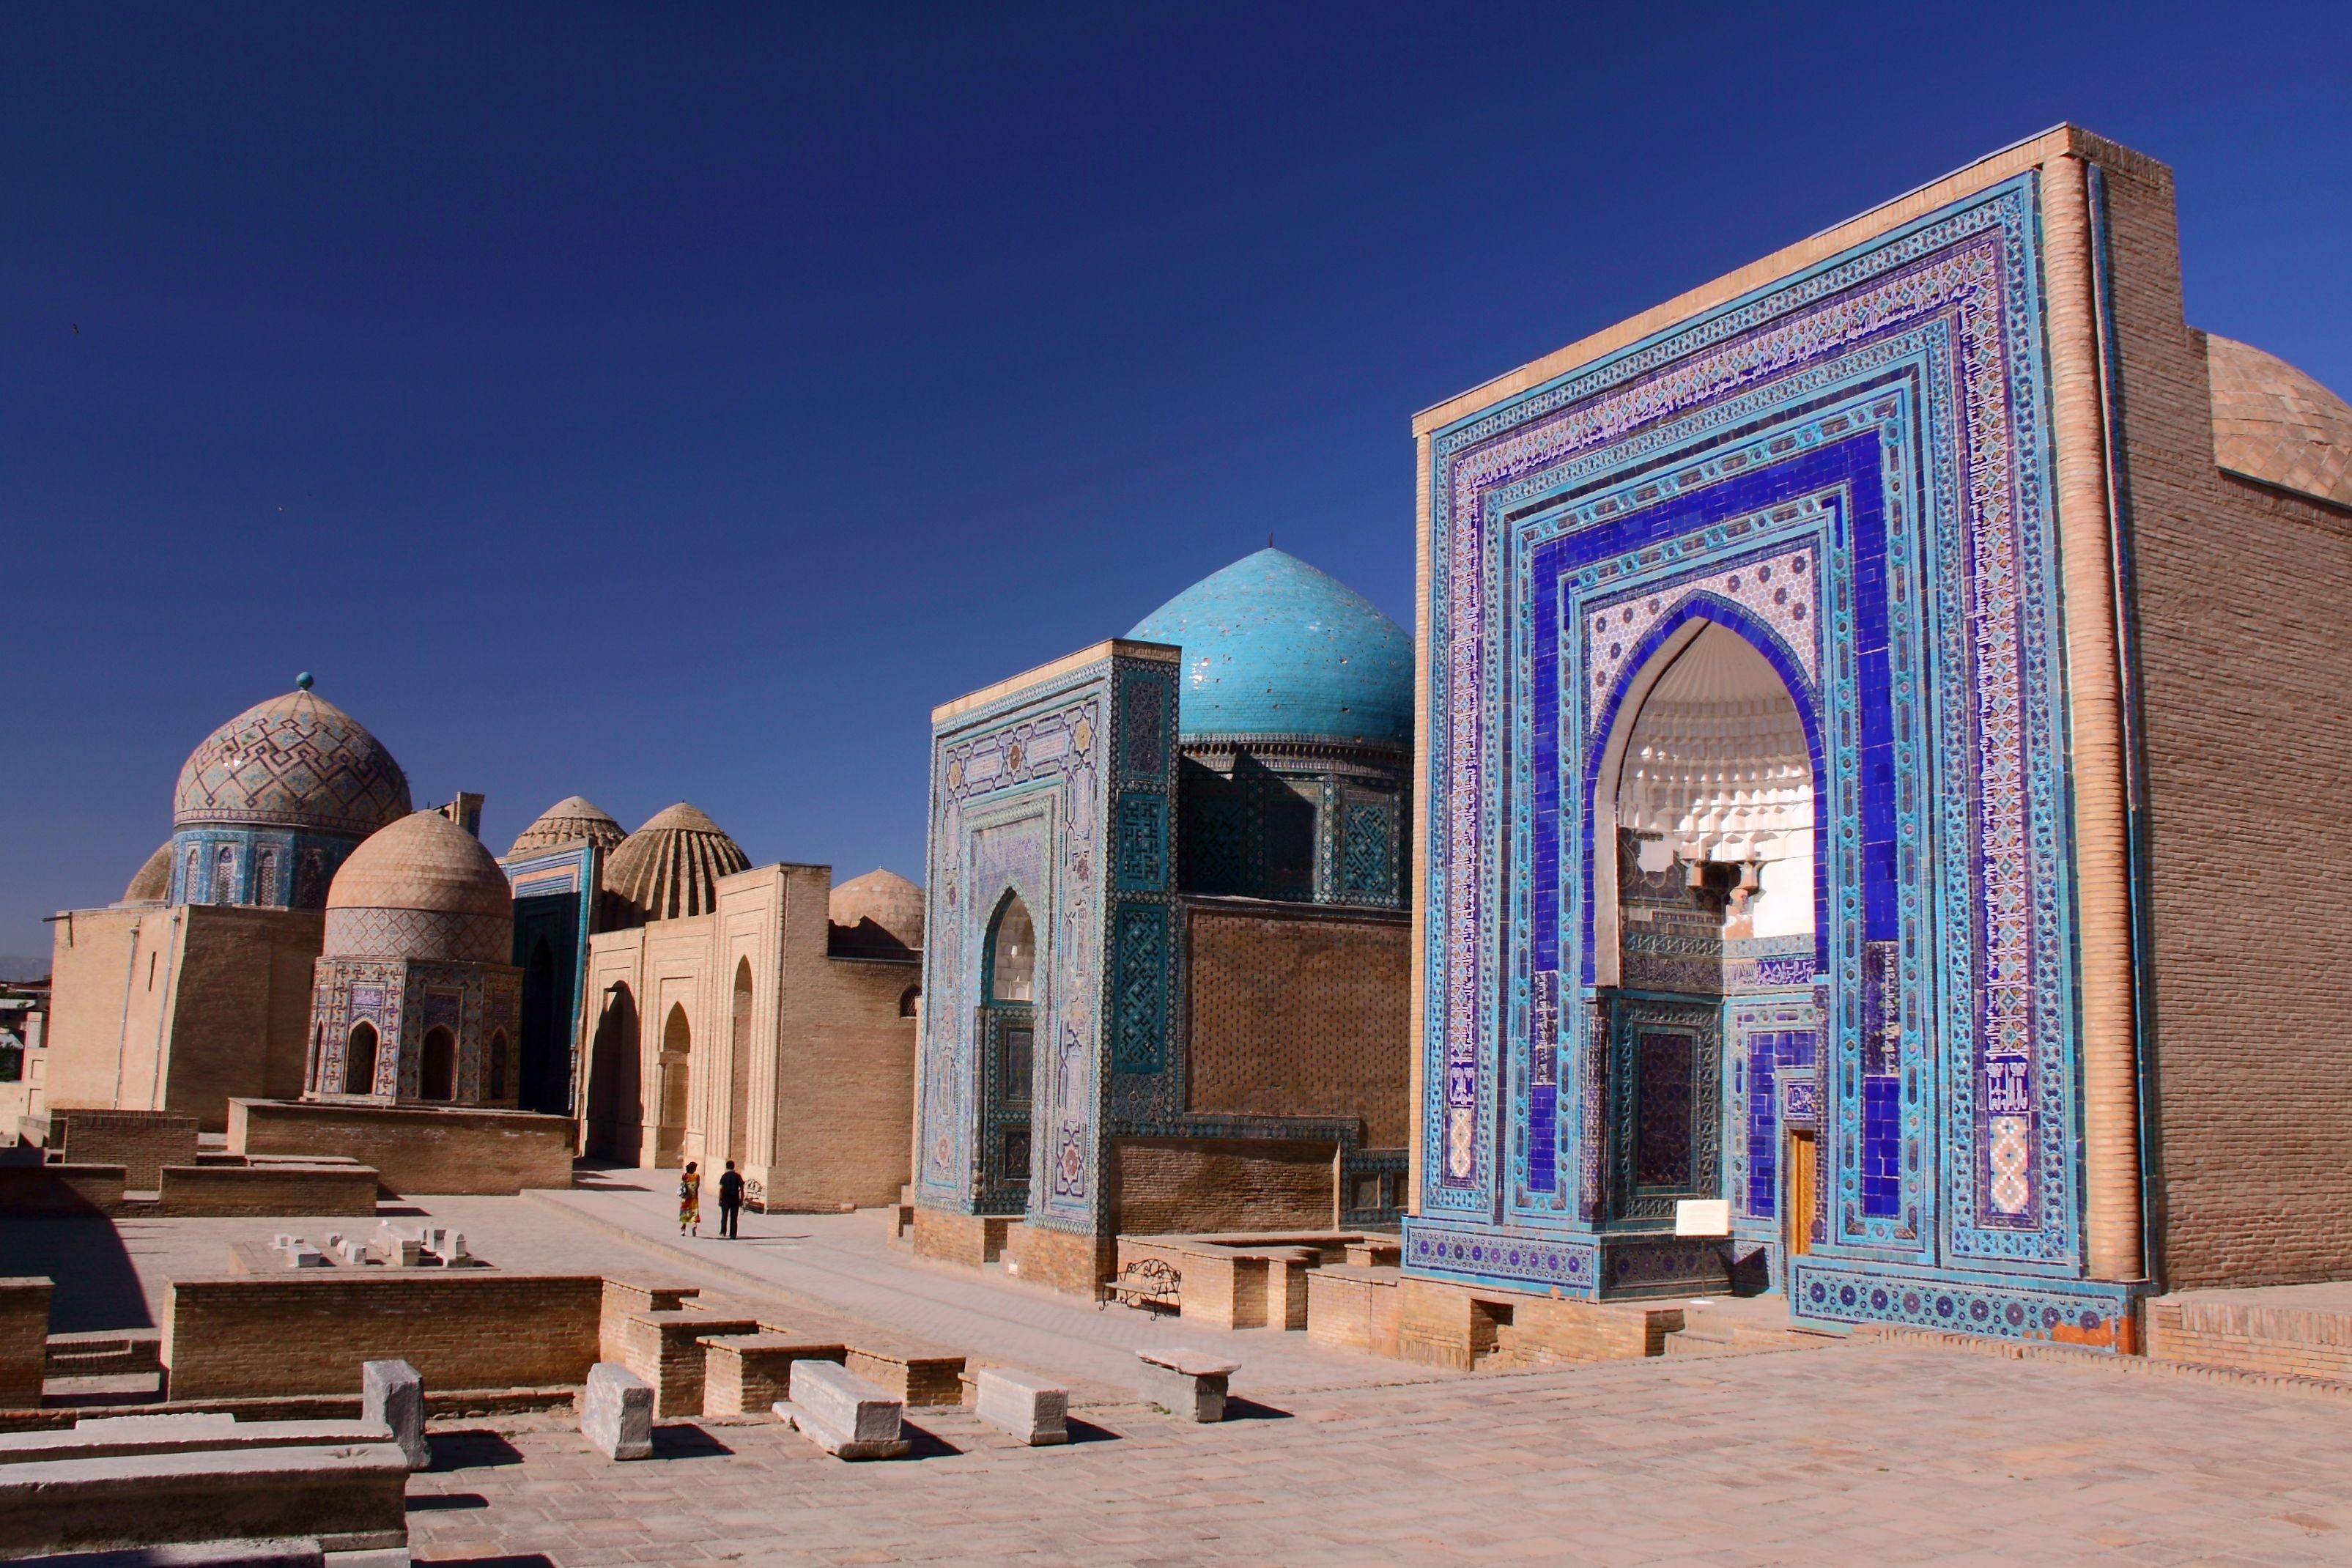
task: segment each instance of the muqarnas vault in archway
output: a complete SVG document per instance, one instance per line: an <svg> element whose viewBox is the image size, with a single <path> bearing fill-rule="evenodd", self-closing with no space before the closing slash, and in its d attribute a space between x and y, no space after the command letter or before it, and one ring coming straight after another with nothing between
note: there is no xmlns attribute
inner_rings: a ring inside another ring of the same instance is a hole
<svg viewBox="0 0 2352 1568"><path fill-rule="evenodd" d="M2225 1079L2258 1068L2217 1027L2232 992L2209 948L2253 963L2263 922L2201 850L2221 795L2335 798L2343 773L2287 761L2278 780L2214 774L2216 703L2272 701L2228 666L2293 672L2316 652L2236 611L2216 621L2201 598L2268 600L2292 624L2340 625L2340 508L2304 458L2284 484L2215 449L2225 388L2203 338L2180 323L2168 172L2113 144L2064 127L1423 416L1424 771L1420 1144L1404 1265L1420 1278L1591 1298L1780 1286L1798 1314L2125 1346L2154 1260L2178 1283L2323 1277L2344 1263L2343 1163L2225 1131L2245 1110ZM2297 721L2297 758L2343 755L2342 724L2326 712ZM1685 1200L1728 1200L1729 1241L1694 1235ZM2310 1203L2305 1226L2245 1223L2290 1193ZM2199 1159L2168 1170L2165 1140L2193 1138ZM2212 556L2225 533L2249 553L2235 575Z"/></svg>

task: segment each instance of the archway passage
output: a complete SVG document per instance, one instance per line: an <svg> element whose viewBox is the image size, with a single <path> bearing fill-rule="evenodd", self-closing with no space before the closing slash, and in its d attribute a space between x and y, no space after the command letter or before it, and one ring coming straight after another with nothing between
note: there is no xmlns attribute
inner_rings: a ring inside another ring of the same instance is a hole
<svg viewBox="0 0 2352 1568"><path fill-rule="evenodd" d="M615 982L604 994L591 1047L586 1111L588 1120L587 1152L591 1158L631 1165L637 1164L644 1112L640 1087L640 1064L636 1011L634 997L626 984Z"/></svg>
<svg viewBox="0 0 2352 1568"><path fill-rule="evenodd" d="M688 1129L691 1102L691 1028L682 1004L674 1003L665 1020L658 1063L658 1113L656 1142L656 1164L671 1167L682 1163Z"/></svg>
<svg viewBox="0 0 2352 1568"><path fill-rule="evenodd" d="M456 1098L457 1076L457 1042L455 1033L445 1026L436 1026L426 1031L422 1043L419 1066L419 1097L426 1100L449 1101Z"/></svg>
<svg viewBox="0 0 2352 1568"><path fill-rule="evenodd" d="M739 959L734 979L730 1037L730 1101L728 1108L727 1158L740 1166L747 1157L751 1114L751 1095L752 1056L752 976L748 958Z"/></svg>
<svg viewBox="0 0 2352 1568"><path fill-rule="evenodd" d="M982 1091L981 1098L982 1204L987 1212L1017 1213L1026 1210L1032 1158L1037 985L1035 926L1024 900L1008 889L995 910L985 946L982 993L988 999L981 1011Z"/></svg>
<svg viewBox="0 0 2352 1568"><path fill-rule="evenodd" d="M342 1092L349 1095L366 1095L373 1092L379 1050L379 1037L374 1024L362 1020L353 1026L348 1037L344 1056Z"/></svg>
<svg viewBox="0 0 2352 1568"><path fill-rule="evenodd" d="M1779 1195L1785 1145L1778 1108L1782 1074L1812 1073L1818 1030L1786 1026L1735 1034L1729 999L1808 987L1814 971L1818 903L1813 756L1800 701L1764 654L1728 626L1702 621L1632 677L1615 777L1602 781L1614 826L1612 855L1595 846L1595 896L1613 917L1613 974L1603 973L1610 1016L1613 1215L1624 1219L1671 1220L1679 1200L1727 1198L1747 1220L1770 1222L1785 1206Z"/></svg>
<svg viewBox="0 0 2352 1568"><path fill-rule="evenodd" d="M558 982L557 962L551 943L543 936L535 940L525 963L521 992L520 1043L516 1091L520 1109L560 1114L570 1114L568 1039L572 1023L570 1004Z"/></svg>

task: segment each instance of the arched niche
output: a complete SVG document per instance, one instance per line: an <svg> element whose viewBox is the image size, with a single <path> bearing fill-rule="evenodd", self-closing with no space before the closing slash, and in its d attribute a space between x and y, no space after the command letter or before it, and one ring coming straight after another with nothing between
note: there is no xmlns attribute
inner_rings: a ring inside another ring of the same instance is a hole
<svg viewBox="0 0 2352 1568"><path fill-rule="evenodd" d="M373 1093L380 1044L378 1031L372 1022L362 1020L352 1026L345 1044L342 1092L348 1095L365 1095Z"/></svg>

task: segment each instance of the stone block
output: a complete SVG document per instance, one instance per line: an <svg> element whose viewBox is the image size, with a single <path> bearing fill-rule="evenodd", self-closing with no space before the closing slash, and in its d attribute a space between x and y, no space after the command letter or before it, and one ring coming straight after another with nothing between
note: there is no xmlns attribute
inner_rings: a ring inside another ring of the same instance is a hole
<svg viewBox="0 0 2352 1568"><path fill-rule="evenodd" d="M789 1403L777 1405L776 1412L828 1453L845 1459L898 1458L909 1447L901 1435L902 1402L882 1388L830 1363L799 1360L792 1367Z"/></svg>
<svg viewBox="0 0 2352 1568"><path fill-rule="evenodd" d="M357 1421L239 1421L227 1413L177 1413L158 1415L80 1419L74 1426L0 1433L0 1467L68 1459L93 1459L182 1452L247 1450L291 1447L344 1447L382 1443L382 1428Z"/></svg>
<svg viewBox="0 0 2352 1568"><path fill-rule="evenodd" d="M421 1375L404 1360L376 1360L363 1363L362 1421L388 1430L408 1458L411 1469L421 1470L429 1467L432 1454L424 1431L424 1397Z"/></svg>
<svg viewBox="0 0 2352 1568"><path fill-rule="evenodd" d="M1177 1419L1202 1423L1220 1423L1224 1417L1229 1377L1239 1365L1186 1349L1139 1350L1140 1367L1137 1392L1143 1401L1164 1408Z"/></svg>
<svg viewBox="0 0 2352 1568"><path fill-rule="evenodd" d="M651 1434L654 1413L654 1389L650 1384L615 1363L600 1362L592 1368L580 1397L582 1429L593 1445L613 1460L629 1460L651 1458Z"/></svg>
<svg viewBox="0 0 2352 1568"><path fill-rule="evenodd" d="M789 1396L790 1368L797 1361L814 1359L842 1363L847 1352L843 1343L815 1341L793 1334L768 1330L757 1334L706 1336L698 1342L706 1351L703 1414L714 1417L738 1417L755 1415Z"/></svg>
<svg viewBox="0 0 2352 1568"><path fill-rule="evenodd" d="M977 1375L977 1413L981 1419L1033 1446L1052 1446L1069 1441L1066 1425L1068 1390L1042 1376L1013 1368L983 1368Z"/></svg>

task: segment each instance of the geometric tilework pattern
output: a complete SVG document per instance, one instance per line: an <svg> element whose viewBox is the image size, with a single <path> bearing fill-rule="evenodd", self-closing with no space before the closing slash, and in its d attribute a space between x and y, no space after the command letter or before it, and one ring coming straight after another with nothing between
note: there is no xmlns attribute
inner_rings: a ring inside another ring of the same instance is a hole
<svg viewBox="0 0 2352 1568"><path fill-rule="evenodd" d="M344 711L304 688L257 705L224 724L194 749L181 770L174 799L174 826L225 825L298 827L362 837L411 813L411 799L405 774L376 738Z"/></svg>

